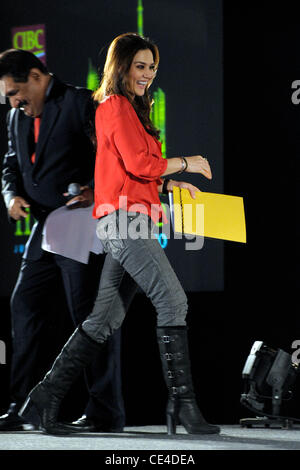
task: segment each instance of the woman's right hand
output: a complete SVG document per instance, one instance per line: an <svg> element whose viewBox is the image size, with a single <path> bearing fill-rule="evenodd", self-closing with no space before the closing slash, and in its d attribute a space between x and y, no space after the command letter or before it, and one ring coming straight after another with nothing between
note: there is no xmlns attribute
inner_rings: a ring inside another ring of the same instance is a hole
<svg viewBox="0 0 300 470"><path fill-rule="evenodd" d="M187 162L187 167L185 171L185 172L192 173L200 173L204 176L209 179L212 179L212 174L210 166L207 159L199 155L195 155L197 156L193 156L185 157L185 158Z"/></svg>

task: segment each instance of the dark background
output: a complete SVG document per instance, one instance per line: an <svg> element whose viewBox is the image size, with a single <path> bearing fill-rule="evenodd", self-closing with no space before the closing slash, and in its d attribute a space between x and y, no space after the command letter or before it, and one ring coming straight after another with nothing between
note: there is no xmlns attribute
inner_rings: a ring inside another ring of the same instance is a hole
<svg viewBox="0 0 300 470"><path fill-rule="evenodd" d="M291 343L300 337L297 264L299 231L298 218L299 197L298 186L299 120L300 105L291 103L292 82L300 78L299 40L300 22L296 2L275 6L273 2L197 1L148 1L144 0L144 32L158 42L162 60L157 84L167 92L167 144L168 156L201 152L207 155L212 165L214 179L212 183L201 182L201 190L244 196L247 225L247 245L206 239L204 247L193 260L201 284L188 289L190 308L188 316L193 375L201 407L208 421L221 423L237 423L239 418L252 415L238 404L242 387L241 372L254 340L263 340L270 346L292 352ZM86 73L81 58L91 57L96 62L99 49L115 35L126 30L136 30L135 2L99 2L93 8L93 2L55 2L43 7L43 2L26 4L16 1L4 11L5 24L1 30L6 37L1 43L4 49L10 46L10 27L25 24L47 23L47 64L59 77L74 84L84 84ZM123 326L123 382L128 424L157 424L163 422L166 393L163 385L155 337L155 317L147 299L138 294ZM12 235L2 212L1 219L1 281L15 277L15 258L11 255ZM60 341L66 337L71 328L66 315L62 315L64 304L63 298L49 317L48 339L52 347L45 343L44 356L51 360L54 332L62 331ZM78 417L85 399L83 384L78 382L64 410L67 415ZM9 295L1 296L0 339L7 341L9 358ZM8 402L7 384L9 364L0 366L1 392L3 411ZM298 418L299 385L295 384L295 397L284 409L284 413ZM184 278L188 260L176 264L178 275ZM0 138L5 143L4 118ZM59 26L60 13L64 15L64 27ZM118 21L125 26L118 30Z"/></svg>

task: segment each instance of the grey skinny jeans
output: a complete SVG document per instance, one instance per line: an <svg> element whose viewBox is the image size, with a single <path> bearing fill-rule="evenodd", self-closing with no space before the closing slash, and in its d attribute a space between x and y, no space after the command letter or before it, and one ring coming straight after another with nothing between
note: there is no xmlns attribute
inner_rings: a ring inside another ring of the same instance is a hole
<svg viewBox="0 0 300 470"><path fill-rule="evenodd" d="M156 238L150 235L153 229L153 223L147 215L138 213L128 213L120 209L100 219L97 226L97 235L101 240L107 254L102 273L97 298L92 312L82 324L83 330L93 339L98 342L104 342L114 331L120 327L124 319L126 311L138 285L150 299L157 313L157 327L176 326L186 326L187 299L184 291L163 249ZM129 236L126 236L126 231L129 231ZM132 229L139 228L138 232Z"/></svg>

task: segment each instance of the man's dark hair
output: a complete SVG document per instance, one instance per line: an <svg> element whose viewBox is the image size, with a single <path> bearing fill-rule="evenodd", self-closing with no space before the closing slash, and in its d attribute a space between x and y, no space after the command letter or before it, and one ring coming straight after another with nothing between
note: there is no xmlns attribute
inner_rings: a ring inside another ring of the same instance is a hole
<svg viewBox="0 0 300 470"><path fill-rule="evenodd" d="M0 79L6 75L12 77L15 82L27 82L29 73L32 68L37 68L44 74L48 73L46 66L31 52L19 49L10 49L5 51L0 54Z"/></svg>

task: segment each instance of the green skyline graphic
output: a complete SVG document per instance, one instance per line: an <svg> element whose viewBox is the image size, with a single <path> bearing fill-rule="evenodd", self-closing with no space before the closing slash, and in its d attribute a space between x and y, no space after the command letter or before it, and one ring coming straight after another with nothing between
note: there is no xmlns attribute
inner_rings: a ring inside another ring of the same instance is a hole
<svg viewBox="0 0 300 470"><path fill-rule="evenodd" d="M150 118L156 128L160 130L160 139L162 146L162 155L165 159L166 157L166 97L164 91L160 88L154 90L153 95L154 104L153 104L150 115ZM143 28L144 24L143 12L144 10L142 0L138 0L137 7L137 31L142 37L144 34Z"/></svg>

